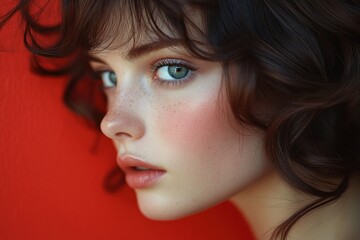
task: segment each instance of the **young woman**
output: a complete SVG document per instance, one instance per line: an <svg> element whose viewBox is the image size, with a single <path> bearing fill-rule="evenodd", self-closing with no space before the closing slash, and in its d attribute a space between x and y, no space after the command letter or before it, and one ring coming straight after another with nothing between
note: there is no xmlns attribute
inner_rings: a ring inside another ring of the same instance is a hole
<svg viewBox="0 0 360 240"><path fill-rule="evenodd" d="M82 1L62 0L60 24L42 25L39 12L34 13L34 1L22 0L14 9L1 19L4 24L16 11L21 10L25 23L25 44L34 55L33 63L39 72L47 74L69 74L74 78L65 95L66 102L78 112L96 121L102 118L101 131L112 140L117 150L117 163L125 174L127 184L135 190L139 207L144 215L152 219L163 220L177 219L203 210L228 199L244 212L257 239L357 239L360 235L358 227L360 220L360 178L360 1L310 1L198 0L106 1L86 0ZM107 100L107 110L103 117L98 99L87 94L95 84L101 80ZM64 58L56 68L49 64L49 59ZM48 5L39 10L45 12Z"/></svg>

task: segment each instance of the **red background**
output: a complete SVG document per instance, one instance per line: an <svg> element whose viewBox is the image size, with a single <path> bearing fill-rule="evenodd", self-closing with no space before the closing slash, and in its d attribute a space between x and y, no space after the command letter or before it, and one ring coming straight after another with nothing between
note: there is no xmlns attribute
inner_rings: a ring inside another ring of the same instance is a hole
<svg viewBox="0 0 360 240"><path fill-rule="evenodd" d="M87 126L84 121L69 111L62 103L62 96L66 82L65 78L44 78L31 73L29 69L29 56L21 43L21 32L16 22L12 21L0 33L1 48L7 51L0 51L0 225L0 239L135 239L229 239L250 239L250 235L243 218L231 204L224 203L205 212L177 221L160 222L147 220L139 213L133 191L126 186L112 194L106 192L102 186L104 177L115 164L115 152L109 140L101 136L95 152L91 151L98 136L97 132Z"/></svg>

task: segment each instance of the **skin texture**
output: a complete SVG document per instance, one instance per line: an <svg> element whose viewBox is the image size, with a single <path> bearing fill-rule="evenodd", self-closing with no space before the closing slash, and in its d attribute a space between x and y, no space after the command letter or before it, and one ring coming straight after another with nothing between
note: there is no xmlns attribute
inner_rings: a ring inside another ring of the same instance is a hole
<svg viewBox="0 0 360 240"><path fill-rule="evenodd" d="M164 47L133 58L128 57L129 48L99 52L93 55L102 61L91 63L95 71L113 71L117 77L117 86L105 83L108 102L108 111L102 122L101 127L104 134L113 140L117 150L119 159L130 156L165 170L166 174L160 178L158 182L148 187L135 190L139 207L142 213L150 219L163 220L172 220L193 214L229 199L244 213L251 225L257 239L269 239L273 229L297 210L309 203L314 199L293 189L281 179L264 154L264 141L262 133L253 129L240 127L231 116L222 80L222 69L219 63L200 60L192 57L182 47ZM350 189L342 199L313 213L307 218L302 219L291 231L291 239L327 239L349 239L350 236L359 234L351 221L344 225L344 219L359 219L359 210L356 206L360 198L359 192L351 189L360 189L358 185L352 183ZM180 84L171 85L158 82L159 78L163 76L163 72L153 66L164 59L179 59L195 68L188 79Z"/></svg>
<svg viewBox="0 0 360 240"><path fill-rule="evenodd" d="M155 44L157 48L138 47L156 41L156 37L141 33L136 41L124 44L111 50L94 51L92 55L100 61L90 63L96 72L110 71L116 74L117 84L110 85L105 81L105 90L108 100L108 111L103 120L101 126L103 133L112 139L118 152L118 163L125 157L133 157L167 171L155 184L145 188L135 188L139 208L147 218L159 220L173 220L204 210L228 199L244 213L253 229L256 239L269 239L274 229L296 211L308 204L314 199L292 188L282 180L265 155L263 133L250 127L241 127L231 114L224 85L221 63L201 60L193 57L180 45ZM340 201L320 209L298 222L290 231L290 239L327 239L332 240L349 239L360 234L352 221L344 221L349 215L353 219L360 219L358 203L360 198L358 179L350 183L350 189ZM173 84L169 81L164 81L164 68L169 62L184 65L191 71L184 81ZM194 39L200 43L202 39L195 35ZM199 18L193 21L201 26ZM270 111L267 107L264 114Z"/></svg>
<svg viewBox="0 0 360 240"><path fill-rule="evenodd" d="M105 63L92 63L94 70L110 70L115 72L118 80L117 86L110 87L105 90L108 100L108 111L102 122L101 127L105 135L112 139L118 151L118 157L131 156L166 170L166 173L157 183L147 188L135 189L139 206L143 214L152 219L165 220L176 219L197 212L224 201L264 174L268 169L268 165L263 155L263 141L261 133L246 129L234 129L228 121L233 121L229 115L229 111L222 82L222 69L220 63L208 62L192 58L180 47L159 49L135 59L128 59L125 51L107 51L95 55ZM181 59L196 67L188 81L183 84L174 86L160 85L155 80L157 72L150 71L152 62L164 59Z"/></svg>

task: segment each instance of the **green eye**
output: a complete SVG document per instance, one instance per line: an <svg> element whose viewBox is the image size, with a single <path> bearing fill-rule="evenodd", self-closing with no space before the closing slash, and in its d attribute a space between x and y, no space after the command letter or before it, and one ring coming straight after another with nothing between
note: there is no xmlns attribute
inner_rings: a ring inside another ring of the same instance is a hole
<svg viewBox="0 0 360 240"><path fill-rule="evenodd" d="M179 79L183 78L187 76L189 72L189 69L185 68L187 67L179 66L168 66L168 74L175 79Z"/></svg>
<svg viewBox="0 0 360 240"><path fill-rule="evenodd" d="M172 81L186 78L189 74L192 71L187 68L187 67L179 65L165 65L163 66L158 68L157 73L157 77L165 81Z"/></svg>
<svg viewBox="0 0 360 240"><path fill-rule="evenodd" d="M173 59L161 59L151 65L150 68L152 75L152 80L158 85L164 87L172 87L179 86L188 82L196 77L196 71L200 68L187 61L180 59Z"/></svg>
<svg viewBox="0 0 360 240"><path fill-rule="evenodd" d="M101 74L101 78L104 88L110 88L115 87L117 83L117 79L116 74L112 71L103 71Z"/></svg>

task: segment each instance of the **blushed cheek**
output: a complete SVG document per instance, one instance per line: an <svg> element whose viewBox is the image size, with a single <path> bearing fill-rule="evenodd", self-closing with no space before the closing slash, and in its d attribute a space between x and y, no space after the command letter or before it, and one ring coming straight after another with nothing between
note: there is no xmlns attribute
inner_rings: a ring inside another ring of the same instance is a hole
<svg viewBox="0 0 360 240"><path fill-rule="evenodd" d="M206 154L218 139L217 133L223 129L223 124L219 118L219 110L217 104L217 96L211 96L199 101L187 101L175 103L171 106L167 106L166 108L162 109L158 121L158 133L161 139L165 140L163 146L174 152L185 154L189 152L200 154Z"/></svg>

